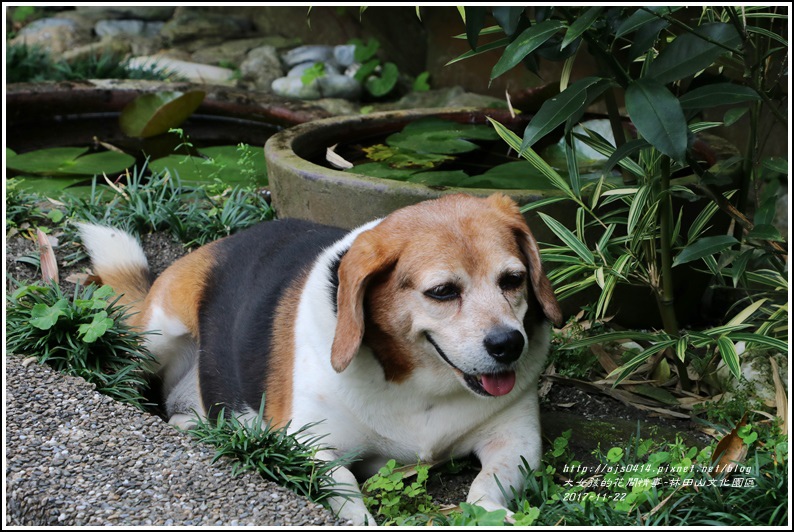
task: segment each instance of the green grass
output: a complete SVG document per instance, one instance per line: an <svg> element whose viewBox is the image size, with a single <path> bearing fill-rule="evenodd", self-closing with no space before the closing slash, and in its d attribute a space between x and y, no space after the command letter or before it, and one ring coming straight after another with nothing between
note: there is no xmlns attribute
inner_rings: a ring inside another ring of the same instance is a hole
<svg viewBox="0 0 794 532"><path fill-rule="evenodd" d="M292 432L289 425L277 428L264 420L264 397L258 413L253 419L243 420L228 415L223 409L214 420L197 420L197 426L187 431L199 441L216 448L213 462L225 457L231 461L232 474L236 475L243 471L253 471L316 502L324 502L331 496L354 496L350 489L336 483L332 477L333 471L342 465L343 460L331 462L314 461L314 456L319 451L327 449L321 442L323 436L316 436L306 433L313 425L304 426Z"/></svg>
<svg viewBox="0 0 794 532"><path fill-rule="evenodd" d="M132 79L177 81L173 75L165 69L152 65L144 67L131 67L126 59L118 55L107 53L93 55L71 62L57 61L45 50L40 47L21 44L8 44L6 56L6 71L7 83L54 81L75 81L91 79Z"/></svg>

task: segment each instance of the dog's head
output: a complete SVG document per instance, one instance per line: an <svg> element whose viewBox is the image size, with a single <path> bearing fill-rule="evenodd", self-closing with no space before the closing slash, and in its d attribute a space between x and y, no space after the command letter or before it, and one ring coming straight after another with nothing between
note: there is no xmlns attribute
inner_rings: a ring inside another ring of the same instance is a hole
<svg viewBox="0 0 794 532"><path fill-rule="evenodd" d="M486 199L460 195L447 196L398 210L370 230L361 233L341 260L337 298L338 318L332 350L332 365L338 373L346 369L364 342L370 347L384 369L387 379L400 382L421 366L454 372L461 383L474 393L485 396L503 396L514 388L519 358L526 357L531 336L539 323L547 319L559 325L562 315L550 284L543 271L536 242L514 202L504 195L496 194Z"/></svg>

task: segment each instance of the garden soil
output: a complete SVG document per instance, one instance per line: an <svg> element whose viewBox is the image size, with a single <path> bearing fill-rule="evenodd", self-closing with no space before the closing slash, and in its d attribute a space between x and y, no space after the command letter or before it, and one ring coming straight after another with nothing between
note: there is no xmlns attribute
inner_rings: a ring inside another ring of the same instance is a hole
<svg viewBox="0 0 794 532"><path fill-rule="evenodd" d="M6 468L8 524L37 526L48 525L341 525L326 509L250 472L234 478L229 461L212 462L214 451L168 425L154 412L146 413L103 396L82 379L62 375L12 354L6 354ZM644 436L672 442L678 433L688 442L701 446L709 440L688 420L658 418L611 398L562 383L557 379L543 379L541 409L545 446L567 430L573 431L568 444L575 458L585 464L598 465L593 449L625 445L639 429ZM437 466L427 485L435 501L450 507L462 502L477 471L476 460L465 460L456 464ZM34 242L17 234L6 239L7 292L16 286L8 278L31 281L40 273L22 258L37 254ZM141 241L155 275L187 251L164 232L144 236ZM74 284L67 280L71 274L87 271L86 259L67 266L62 262L78 248L63 242L56 250L60 271L60 284L66 295L74 292Z"/></svg>

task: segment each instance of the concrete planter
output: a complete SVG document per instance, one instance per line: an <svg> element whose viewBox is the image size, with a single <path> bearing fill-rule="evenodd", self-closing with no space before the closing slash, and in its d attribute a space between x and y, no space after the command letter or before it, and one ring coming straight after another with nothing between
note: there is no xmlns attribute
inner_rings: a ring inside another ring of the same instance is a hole
<svg viewBox="0 0 794 532"><path fill-rule="evenodd" d="M507 125L525 126L526 119L512 119L505 110L459 109L426 109L378 113L368 115L336 117L302 124L279 132L269 139L265 146L265 152L274 207L279 216L306 219L346 228L352 228L405 206L451 193L465 193L478 196L486 196L498 191L491 189L436 187L360 175L331 169L321 165L324 160L326 148L338 143L346 143L378 135L385 135L399 131L408 123L427 117L435 117L458 122L484 124L489 116ZM554 190L518 190L499 190L509 195L521 205L557 194ZM533 212L527 219L539 240L550 237L551 233ZM572 211L563 202L546 207L544 211L565 221L572 216Z"/></svg>

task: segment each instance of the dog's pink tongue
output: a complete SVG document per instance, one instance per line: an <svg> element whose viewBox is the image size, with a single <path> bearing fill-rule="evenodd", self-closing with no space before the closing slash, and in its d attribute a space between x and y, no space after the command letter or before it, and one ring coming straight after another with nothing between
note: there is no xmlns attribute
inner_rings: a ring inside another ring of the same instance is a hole
<svg viewBox="0 0 794 532"><path fill-rule="evenodd" d="M496 374L486 374L482 375L482 386L487 392L493 396L501 396L510 392L514 388L516 376L514 371L505 372Z"/></svg>

